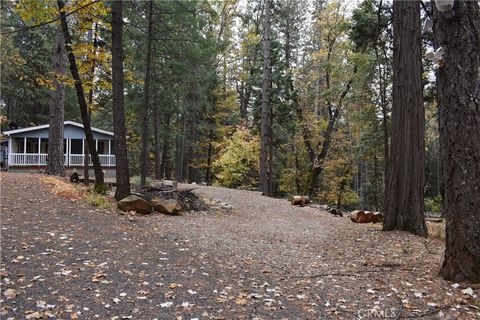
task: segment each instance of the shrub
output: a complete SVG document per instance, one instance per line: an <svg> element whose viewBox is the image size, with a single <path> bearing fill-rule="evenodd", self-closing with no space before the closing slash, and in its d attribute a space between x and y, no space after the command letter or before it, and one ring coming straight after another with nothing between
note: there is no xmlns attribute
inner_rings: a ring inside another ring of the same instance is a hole
<svg viewBox="0 0 480 320"><path fill-rule="evenodd" d="M101 208L107 208L109 203L106 197L96 193L88 193L85 198L87 203L93 206Z"/></svg>
<svg viewBox="0 0 480 320"><path fill-rule="evenodd" d="M223 147L219 157L213 164L213 171L215 178L216 184L227 187L247 189L256 187L259 173L259 161L260 143L258 137L252 135L246 127L242 126L238 126L233 134L222 143Z"/></svg>
<svg viewBox="0 0 480 320"><path fill-rule="evenodd" d="M141 177L137 175L132 177L131 178L131 186L134 188L139 188L140 186ZM150 177L146 177L146 185L149 186L151 185L153 181Z"/></svg>
<svg viewBox="0 0 480 320"><path fill-rule="evenodd" d="M94 190L96 193L104 195L107 194L107 186L104 182L103 184L99 184L94 186Z"/></svg>
<svg viewBox="0 0 480 320"><path fill-rule="evenodd" d="M425 200L425 211L439 214L441 213L441 197L439 194L438 196L432 197L426 197Z"/></svg>

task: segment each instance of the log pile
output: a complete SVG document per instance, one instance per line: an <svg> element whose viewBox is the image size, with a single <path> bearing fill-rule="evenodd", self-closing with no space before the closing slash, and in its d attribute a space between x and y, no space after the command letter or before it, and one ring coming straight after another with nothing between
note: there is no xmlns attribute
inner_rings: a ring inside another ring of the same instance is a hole
<svg viewBox="0 0 480 320"><path fill-rule="evenodd" d="M118 202L118 208L127 212L133 211L142 214L147 214L154 211L169 215L178 215L182 212L193 211L200 212L210 210L207 204L193 192L194 189L178 189L176 182L171 183L169 181L157 183L157 185L146 187L136 190L136 192Z"/></svg>
<svg viewBox="0 0 480 320"><path fill-rule="evenodd" d="M181 207L181 211L205 211L209 209L202 199L193 192L194 188L179 189L174 186L164 185L163 186L153 187L147 187L140 190L140 194L145 198L149 199L164 200L175 200L179 203Z"/></svg>

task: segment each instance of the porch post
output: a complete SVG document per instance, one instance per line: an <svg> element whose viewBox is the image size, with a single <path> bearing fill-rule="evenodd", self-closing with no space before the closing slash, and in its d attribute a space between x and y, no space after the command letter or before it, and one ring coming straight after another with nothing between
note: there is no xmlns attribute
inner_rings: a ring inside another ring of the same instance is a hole
<svg viewBox="0 0 480 320"><path fill-rule="evenodd" d="M12 157L11 152L12 154L12 146L13 140L11 136L9 136L8 145L8 149L7 164L6 168L8 172L10 164Z"/></svg>
<svg viewBox="0 0 480 320"><path fill-rule="evenodd" d="M26 153L26 148L27 142L26 144L27 139L28 138L24 137L24 154L22 158L23 161L22 161L24 165L27 163L26 156L27 158Z"/></svg>
<svg viewBox="0 0 480 320"><path fill-rule="evenodd" d="M41 138L38 138L38 157L37 164L39 165L43 164L41 162L41 155L40 157L41 151Z"/></svg>
<svg viewBox="0 0 480 320"><path fill-rule="evenodd" d="M67 139L67 166L70 166L70 159L71 143L71 139Z"/></svg>
<svg viewBox="0 0 480 320"><path fill-rule="evenodd" d="M107 162L109 166L112 165L111 152L111 141L109 138L108 143L108 153Z"/></svg>
<svg viewBox="0 0 480 320"><path fill-rule="evenodd" d="M82 154L83 164L85 167L85 139L82 139Z"/></svg>

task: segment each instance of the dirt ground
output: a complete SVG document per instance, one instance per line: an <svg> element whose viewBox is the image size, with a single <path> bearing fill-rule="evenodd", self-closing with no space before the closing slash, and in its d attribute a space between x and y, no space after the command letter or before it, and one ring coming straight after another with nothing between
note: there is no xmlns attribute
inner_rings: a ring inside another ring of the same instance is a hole
<svg viewBox="0 0 480 320"><path fill-rule="evenodd" d="M256 192L197 186L196 192L209 199L220 199L233 206L232 210L170 216L154 214L131 219L114 211L92 207L81 199L71 200L52 193L51 186L44 184L38 174L1 173L1 319L246 319L352 319L365 318L480 319L479 288L463 284L451 284L437 276L443 256L444 247L440 240L428 240L400 232L382 232L380 225L351 223L348 218L335 217L317 208L291 206L287 200L266 198Z"/></svg>

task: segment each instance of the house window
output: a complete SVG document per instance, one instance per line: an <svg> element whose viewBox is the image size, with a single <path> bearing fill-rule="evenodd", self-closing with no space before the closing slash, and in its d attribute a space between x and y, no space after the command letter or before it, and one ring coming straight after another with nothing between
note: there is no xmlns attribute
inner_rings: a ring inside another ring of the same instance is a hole
<svg viewBox="0 0 480 320"><path fill-rule="evenodd" d="M98 140L98 153L104 155L108 154L109 151L108 147L109 141L107 140Z"/></svg>
<svg viewBox="0 0 480 320"><path fill-rule="evenodd" d="M27 138L26 141L26 153L38 153L39 149L38 138Z"/></svg>
<svg viewBox="0 0 480 320"><path fill-rule="evenodd" d="M81 139L71 139L71 147L70 154L75 154L79 155L83 154L82 151L83 150L82 148L83 140Z"/></svg>
<svg viewBox="0 0 480 320"><path fill-rule="evenodd" d="M12 152L15 153L24 153L24 138L16 138L12 139Z"/></svg>
<svg viewBox="0 0 480 320"><path fill-rule="evenodd" d="M48 139L46 138L42 138L41 141L40 149L40 153L45 154L49 153L48 152Z"/></svg>

